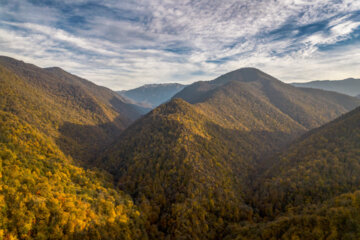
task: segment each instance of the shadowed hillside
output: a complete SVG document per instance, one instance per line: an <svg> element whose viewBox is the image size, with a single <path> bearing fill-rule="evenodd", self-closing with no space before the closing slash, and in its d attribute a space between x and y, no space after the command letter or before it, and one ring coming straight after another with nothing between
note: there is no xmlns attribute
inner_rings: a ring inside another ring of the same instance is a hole
<svg viewBox="0 0 360 240"><path fill-rule="evenodd" d="M360 197L360 143L360 107L353 111L320 128L307 133L293 144L281 154L270 159L272 167L264 171L262 175L257 178L251 197L256 217L263 220L258 223L248 224L242 227L236 224L229 227L228 239L358 239L360 235L360 207L359 203Z"/></svg>
<svg viewBox="0 0 360 240"><path fill-rule="evenodd" d="M264 193L274 201L280 204L270 211L275 213L278 211L284 211L288 205L296 206L300 206L304 204L317 203L343 193L359 189L360 173L360 108L357 109L318 129L312 131L306 134L292 145L283 153L272 161L272 167L265 171L262 178L258 180L259 184L268 188L268 193ZM258 200L262 201L267 198L264 196L260 195Z"/></svg>
<svg viewBox="0 0 360 240"><path fill-rule="evenodd" d="M87 161L94 157L101 149L113 141L125 127L141 115L141 109L126 102L122 97L108 89L96 85L92 83L68 73L58 68L42 69L33 65L5 57L0 57L0 92L2 97L0 99L0 109L17 115L20 119L24 120L59 143L64 152L78 159ZM70 128L71 124L73 126L92 126L90 131L83 131L80 135L78 129L74 127Z"/></svg>

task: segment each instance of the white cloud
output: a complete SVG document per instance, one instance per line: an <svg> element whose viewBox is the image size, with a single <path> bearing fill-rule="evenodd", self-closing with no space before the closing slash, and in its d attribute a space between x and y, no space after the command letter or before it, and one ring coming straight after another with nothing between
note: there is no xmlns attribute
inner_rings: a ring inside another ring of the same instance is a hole
<svg viewBox="0 0 360 240"><path fill-rule="evenodd" d="M104 8L91 10L91 6L86 7L87 0L75 1L59 1L53 6L36 6L25 1L14 0L0 10L0 54L11 56L44 66L56 65L95 82L117 90L135 87L146 83L180 81L186 83L198 80L210 79L228 71L247 66L258 67L286 81L320 79L348 76L360 77L353 63L359 63L360 57L357 48L352 46L335 48L331 51L325 52L319 51L319 46L335 44L351 37L353 32L360 27L360 22L348 17L355 11L360 11L360 2L353 0L334 1L286 0L279 1L271 0L236 0L222 1L218 0L178 1L171 0L105 1L97 1ZM302 34L298 27L321 21L328 21L326 31L316 31L311 34ZM272 31L284 27L287 23L293 27L286 30L286 37L278 38L278 34L268 35ZM84 25L73 25L67 19L73 16L85 18ZM68 7L66 11L61 10L65 3ZM85 4L86 11L81 8L81 4ZM198 72L206 72L202 75L194 74Z"/></svg>

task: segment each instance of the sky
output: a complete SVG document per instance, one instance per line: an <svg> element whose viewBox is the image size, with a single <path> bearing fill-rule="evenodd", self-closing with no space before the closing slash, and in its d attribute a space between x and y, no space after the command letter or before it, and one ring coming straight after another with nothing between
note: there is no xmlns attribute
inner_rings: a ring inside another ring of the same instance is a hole
<svg viewBox="0 0 360 240"><path fill-rule="evenodd" d="M117 90L128 89L151 83L167 83L176 82L186 84L201 80L210 80L227 72L244 67L255 67L285 82L301 82L313 80L333 80L351 77L360 78L360 0L354 0L214 0L96 0L0 0L0 55L8 56L43 67L57 66L96 83Z"/></svg>

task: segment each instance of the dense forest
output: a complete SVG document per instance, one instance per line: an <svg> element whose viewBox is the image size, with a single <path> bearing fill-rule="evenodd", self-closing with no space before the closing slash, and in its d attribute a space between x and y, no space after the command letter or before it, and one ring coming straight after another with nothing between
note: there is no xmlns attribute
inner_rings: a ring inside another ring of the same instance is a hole
<svg viewBox="0 0 360 240"><path fill-rule="evenodd" d="M1 160L0 171L0 201L1 205L0 214L0 239L7 239L128 239L141 238L146 235L141 227L143 223L139 211L134 205L130 197L114 188L111 176L101 171L85 170L74 165L71 160L66 158L58 148L52 144L51 140L12 114L0 111L0 156Z"/></svg>
<svg viewBox="0 0 360 240"><path fill-rule="evenodd" d="M51 137L63 151L80 161L88 161L93 158L95 154L117 138L121 131L125 128L135 119L141 116L141 109L127 102L117 94L108 89L97 86L90 82L70 74L58 68L42 69L33 65L5 57L0 57L0 110L12 113L33 126L43 133Z"/></svg>
<svg viewBox="0 0 360 240"><path fill-rule="evenodd" d="M360 144L360 99L324 90L298 88L288 85L257 69L247 68L228 73L212 81L195 83L186 87L168 102L143 115L147 111L108 89L98 86L58 68L43 69L11 58L0 57L0 239L356 239L360 237Z"/></svg>

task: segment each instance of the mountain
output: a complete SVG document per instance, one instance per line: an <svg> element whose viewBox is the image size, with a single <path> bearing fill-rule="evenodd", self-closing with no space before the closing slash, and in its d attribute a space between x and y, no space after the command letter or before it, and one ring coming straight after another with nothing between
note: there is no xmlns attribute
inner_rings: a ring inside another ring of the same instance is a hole
<svg viewBox="0 0 360 240"><path fill-rule="evenodd" d="M360 235L359 227L360 223L360 194L359 190L360 186L360 107L342 116L336 120L306 134L295 142L281 154L271 159L271 167L264 172L256 181L254 188L253 205L258 209L261 216L267 217L270 221L232 229L229 239L269 239L273 238L286 239L357 239Z"/></svg>
<svg viewBox="0 0 360 240"><path fill-rule="evenodd" d="M137 103L143 106L151 109L156 107L172 98L175 94L182 90L186 86L181 84L175 83L170 83L166 84L149 84L133 89L129 90L119 91L117 92L122 96L128 98Z"/></svg>
<svg viewBox="0 0 360 240"><path fill-rule="evenodd" d="M360 94L355 97L360 98Z"/></svg>
<svg viewBox="0 0 360 240"><path fill-rule="evenodd" d="M360 90L360 79L348 78L348 79L333 81L323 80L325 81L314 81L302 83L290 83L294 86L299 87L311 88L320 89L337 92L345 94L352 96L355 96L359 94Z"/></svg>
<svg viewBox="0 0 360 240"><path fill-rule="evenodd" d="M249 129L255 129L274 130L280 128L287 128L286 131L305 130L317 127L358 106L359 102L355 99L342 94L334 93L315 89L297 88L284 83L265 73L253 68L243 68L223 75L212 81L195 83L189 86L174 96L174 98L181 98L190 103L198 105L203 109L205 114L214 119L220 124L224 126L230 126L246 130Z"/></svg>
<svg viewBox="0 0 360 240"><path fill-rule="evenodd" d="M0 110L11 113L15 115L48 136L67 154L78 160L88 161L117 137L119 133L142 114L142 109L130 103L114 92L106 88L98 86L86 80L68 73L59 68L50 68L44 69L7 57L0 57Z"/></svg>
<svg viewBox="0 0 360 240"><path fill-rule="evenodd" d="M112 176L104 171L90 168L89 162L115 139L119 136L120 132L140 116L141 110L110 90L91 83L57 68L44 69L7 57L0 57L0 239L147 239L143 217L129 195L118 190L114 186Z"/></svg>
<svg viewBox="0 0 360 240"><path fill-rule="evenodd" d="M146 228L150 239L220 239L225 238L227 226L254 220L254 212L247 195L254 179L252 174L263 164L262 159L283 149L286 145L309 129L319 126L360 105L360 100L341 94L312 89L300 89L284 83L256 69L248 68L228 73L210 82L198 82L184 88L170 101L158 107L138 120L123 132L116 143L112 146L97 160L98 166L112 173L120 189L130 194L146 218Z"/></svg>
<svg viewBox="0 0 360 240"><path fill-rule="evenodd" d="M221 238L223 229L227 223L247 219L251 214L251 210L244 202L240 190L243 186L236 174L243 169L243 178L250 167L250 158L256 151L247 151L249 143L242 139L253 138L250 134L224 129L210 121L193 106L180 99L175 99L160 106L130 126L121 136L119 141L106 152L103 158L99 159L99 165L114 175L120 188L131 195L136 199L135 203L140 207L141 212L147 216L147 230L151 239L173 238L198 239ZM242 137L236 138L237 134L241 133ZM249 159L244 158L249 155Z"/></svg>
<svg viewBox="0 0 360 240"><path fill-rule="evenodd" d="M59 68L42 68L6 57L0 57L0 239L356 239L360 237L359 173L360 125L360 99L338 93L308 88L298 88L284 83L265 73L253 68L240 69L221 76L215 80L195 83L186 87L173 98L144 115L145 109L112 91L66 72Z"/></svg>

